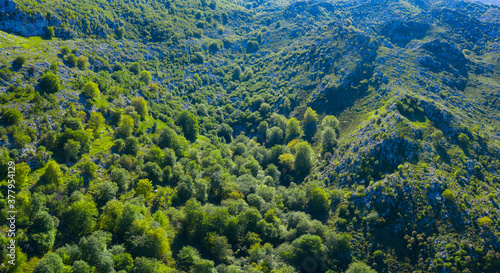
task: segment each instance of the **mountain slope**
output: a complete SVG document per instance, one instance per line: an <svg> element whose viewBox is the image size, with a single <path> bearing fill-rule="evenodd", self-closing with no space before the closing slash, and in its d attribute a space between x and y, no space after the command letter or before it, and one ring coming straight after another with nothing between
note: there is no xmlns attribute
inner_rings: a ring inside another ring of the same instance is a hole
<svg viewBox="0 0 500 273"><path fill-rule="evenodd" d="M68 1L60 3L50 1L0 0L0 71L2 196L8 196L8 161L16 162L17 266L6 268L14 272L299 272L355 272L356 267L385 272L498 272L500 261L499 229L500 113L500 7L464 1L383 0L363 1ZM7 243L9 226L3 225L0 239ZM8 218L7 200L1 203L3 216ZM10 260L4 249L1 259Z"/></svg>

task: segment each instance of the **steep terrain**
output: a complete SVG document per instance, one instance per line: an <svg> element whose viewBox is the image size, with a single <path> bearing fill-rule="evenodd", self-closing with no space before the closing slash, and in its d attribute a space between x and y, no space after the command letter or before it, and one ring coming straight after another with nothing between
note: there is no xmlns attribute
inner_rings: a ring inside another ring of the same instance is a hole
<svg viewBox="0 0 500 273"><path fill-rule="evenodd" d="M500 272L500 188L500 6L467 1L405 0L296 1L260 0L62 1L0 0L0 120L2 219L8 218L9 183L15 178L16 239L16 266L9 265L5 247L2 254L4 272L370 272ZM7 225L3 225L0 239L6 244L10 240ZM9 160L17 164L14 178L8 176Z"/></svg>

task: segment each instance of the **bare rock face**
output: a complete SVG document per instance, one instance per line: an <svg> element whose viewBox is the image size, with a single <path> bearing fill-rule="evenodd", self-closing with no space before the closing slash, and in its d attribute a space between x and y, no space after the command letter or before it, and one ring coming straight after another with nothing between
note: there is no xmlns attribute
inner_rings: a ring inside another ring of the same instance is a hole
<svg viewBox="0 0 500 273"><path fill-rule="evenodd" d="M48 20L40 13L33 14L28 14L22 11L19 7L14 1L10 0L0 0L0 30L16 33L25 36L37 36L44 35L49 24Z"/></svg>

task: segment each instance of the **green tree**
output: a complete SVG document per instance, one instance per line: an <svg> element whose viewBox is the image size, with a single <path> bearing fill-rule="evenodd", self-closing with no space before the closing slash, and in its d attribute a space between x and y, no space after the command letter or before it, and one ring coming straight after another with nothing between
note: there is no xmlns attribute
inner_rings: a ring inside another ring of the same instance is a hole
<svg viewBox="0 0 500 273"><path fill-rule="evenodd" d="M31 169L27 163L23 162L24 163L16 164L16 170L15 168L16 176L16 180L15 178L16 184L16 188L20 189L19 190L23 188L24 186L28 181L28 176L31 171Z"/></svg>
<svg viewBox="0 0 500 273"><path fill-rule="evenodd" d="M317 122L318 118L318 114L314 110L309 107L308 107L304 115L304 119L303 121L305 134L307 139L311 139L314 135L316 132Z"/></svg>
<svg viewBox="0 0 500 273"><path fill-rule="evenodd" d="M209 46L209 50L214 53L218 51L219 49L219 45L217 41L212 41Z"/></svg>
<svg viewBox="0 0 500 273"><path fill-rule="evenodd" d="M266 136L266 142L268 147L271 147L275 145L282 144L283 142L284 137L283 136L283 130L278 127L274 126L267 131Z"/></svg>
<svg viewBox="0 0 500 273"><path fill-rule="evenodd" d="M66 61L70 64L71 67L76 67L77 65L78 59L75 54L70 54L66 57Z"/></svg>
<svg viewBox="0 0 500 273"><path fill-rule="evenodd" d="M165 154L160 148L156 146L152 146L147 153L145 157L146 160L158 164L159 166L163 166L163 165Z"/></svg>
<svg viewBox="0 0 500 273"><path fill-rule="evenodd" d="M73 273L92 273L93 271L91 267L92 266L89 266L87 262L80 260L74 262L71 268Z"/></svg>
<svg viewBox="0 0 500 273"><path fill-rule="evenodd" d="M88 122L88 128L94 131L94 136L96 136L96 138L101 131L102 131L105 124L105 120L101 113L97 112L93 112Z"/></svg>
<svg viewBox="0 0 500 273"><path fill-rule="evenodd" d="M136 190L137 195L142 195L147 201L153 194L153 188L154 190L152 183L149 179L142 179L138 181L138 182Z"/></svg>
<svg viewBox="0 0 500 273"><path fill-rule="evenodd" d="M19 123L21 121L22 117L22 113L16 109L14 108L7 110L3 115L3 121L8 125L15 125Z"/></svg>
<svg viewBox="0 0 500 273"><path fill-rule="evenodd" d="M105 181L96 185L97 193L96 197L97 197L98 204L101 206L105 205L106 203L114 199L115 199L117 191L118 191L118 186L114 183L110 181Z"/></svg>
<svg viewBox="0 0 500 273"><path fill-rule="evenodd" d="M89 64L88 59L88 57L82 55L80 56L79 56L77 60L77 64L78 68L82 70L86 70Z"/></svg>
<svg viewBox="0 0 500 273"><path fill-rule="evenodd" d="M48 72L41 76L40 81L40 87L43 93L54 93L59 91L61 87L59 79L55 74L51 72Z"/></svg>
<svg viewBox="0 0 500 273"><path fill-rule="evenodd" d="M140 73L141 68L140 64L138 62L134 62L134 64L133 62L129 68L129 71L136 75Z"/></svg>
<svg viewBox="0 0 500 273"><path fill-rule="evenodd" d="M192 142L196 140L199 130L198 120L196 116L192 113L186 110L184 110L179 116L177 120L177 124L181 127L185 138Z"/></svg>
<svg viewBox="0 0 500 273"><path fill-rule="evenodd" d="M316 258L314 259L319 259L318 263L321 264L324 257L324 246L322 245L322 241L319 236L315 235L306 234L301 236L293 241L291 245L292 247L292 261L297 265L302 265L305 259L309 257Z"/></svg>
<svg viewBox="0 0 500 273"><path fill-rule="evenodd" d="M76 118L66 117L65 119L64 117L63 123L65 127L65 129L78 130L82 129L81 119L80 118Z"/></svg>
<svg viewBox="0 0 500 273"><path fill-rule="evenodd" d="M334 116L332 115L328 115L324 117L321 124L323 128L330 127L335 130L338 129L339 123L338 119Z"/></svg>
<svg viewBox="0 0 500 273"><path fill-rule="evenodd" d="M152 77L150 72L145 70L143 70L139 75L139 80L146 84L147 85L149 85L151 83Z"/></svg>
<svg viewBox="0 0 500 273"><path fill-rule="evenodd" d="M119 39L123 39L123 38L125 35L125 29L122 27L118 27L116 30L116 38Z"/></svg>
<svg viewBox="0 0 500 273"><path fill-rule="evenodd" d="M75 162L78 160L80 152L81 147L80 142L69 139L64 146L64 151L66 155L67 160L71 162Z"/></svg>
<svg viewBox="0 0 500 273"><path fill-rule="evenodd" d="M111 181L112 181L117 184L117 185L122 191L126 191L128 188L129 180L129 176L128 171L122 168L115 168L111 171L110 175Z"/></svg>
<svg viewBox="0 0 500 273"><path fill-rule="evenodd" d="M236 81L239 81L241 79L242 73L241 69L239 65L238 65L233 68L232 79Z"/></svg>
<svg viewBox="0 0 500 273"><path fill-rule="evenodd" d="M465 148L467 148L469 145L469 138L466 134L462 133L458 136L458 141L461 146Z"/></svg>
<svg viewBox="0 0 500 273"><path fill-rule="evenodd" d="M259 111L262 117L266 117L267 115L271 110L271 106L267 103L262 103L259 109Z"/></svg>
<svg viewBox="0 0 500 273"><path fill-rule="evenodd" d="M190 270L199 259L201 259L200 255L198 251L198 250L191 246L184 246L179 252L177 256L177 260L179 264L179 269L186 271L184 272L189 272Z"/></svg>
<svg viewBox="0 0 500 273"><path fill-rule="evenodd" d="M438 142L442 139L444 138L444 134L439 130L437 130L431 134L432 139L437 142Z"/></svg>
<svg viewBox="0 0 500 273"><path fill-rule="evenodd" d="M49 253L36 265L33 271L33 273L63 273L64 271L64 266L63 261L60 256L54 253Z"/></svg>
<svg viewBox="0 0 500 273"><path fill-rule="evenodd" d="M143 97L136 97L131 100L131 104L135 109L140 116L143 121L148 115L148 110L147 103L144 99Z"/></svg>
<svg viewBox="0 0 500 273"><path fill-rule="evenodd" d="M330 127L326 127L323 131L321 136L321 140L323 153L330 152L332 152L334 147L335 147L337 142L335 130Z"/></svg>
<svg viewBox="0 0 500 273"><path fill-rule="evenodd" d="M308 195L308 204L311 211L311 212L318 213L324 213L329 211L330 206L330 202L328 194L324 189L316 187L316 188L311 189Z"/></svg>
<svg viewBox="0 0 500 273"><path fill-rule="evenodd" d="M232 137L233 129L227 124L223 123L218 129L217 131L217 135L220 137L222 137L225 139L226 143L230 143L232 141Z"/></svg>
<svg viewBox="0 0 500 273"><path fill-rule="evenodd" d="M296 144L295 148L296 152L295 154L294 169L298 172L302 174L308 174L312 166L312 163L313 151L309 143L307 142L301 142L297 144Z"/></svg>
<svg viewBox="0 0 500 273"><path fill-rule="evenodd" d="M102 208L102 212L99 217L99 228L106 231L114 232L118 232L118 224L119 220L122 216L124 209L124 205L119 200L113 199L106 203L106 205Z"/></svg>
<svg viewBox="0 0 500 273"><path fill-rule="evenodd" d="M55 35L54 28L52 27L47 27L46 33L46 37L49 39L52 39Z"/></svg>
<svg viewBox="0 0 500 273"><path fill-rule="evenodd" d="M456 199L454 192L449 189L447 189L443 191L442 195L445 199L447 201L451 203L455 202L455 198Z"/></svg>
<svg viewBox="0 0 500 273"><path fill-rule="evenodd" d="M227 237L223 236L220 236L212 232L207 237L206 246L211 254L213 256L218 260L222 262L227 262L228 260L232 254L231 246L228 242Z"/></svg>
<svg viewBox="0 0 500 273"><path fill-rule="evenodd" d="M40 178L40 179L44 184L48 185L52 185L56 187L62 183L62 178L63 174L58 163L57 165L57 162L53 161L49 161L46 168L44 173Z"/></svg>
<svg viewBox="0 0 500 273"><path fill-rule="evenodd" d="M161 179L163 176L163 172L161 168L159 167L157 163L153 162L147 162L144 167L143 171L147 174L147 178L156 184L159 184Z"/></svg>
<svg viewBox="0 0 500 273"><path fill-rule="evenodd" d="M88 178L93 179L97 176L98 166L92 161L88 158L87 158L81 163L80 168L83 176L84 175L88 177Z"/></svg>
<svg viewBox="0 0 500 273"><path fill-rule="evenodd" d="M100 96L100 91L98 86L96 83L88 81L83 88L82 93L85 97L90 98L95 98Z"/></svg>
<svg viewBox="0 0 500 273"><path fill-rule="evenodd" d="M195 262L192 272L195 273L214 273L218 272L214 269L214 262L210 260L202 259L200 259Z"/></svg>
<svg viewBox="0 0 500 273"><path fill-rule="evenodd" d="M90 265L95 267L97 272L106 272L108 273L115 272L113 269L113 265L112 254L107 250L107 246L111 241L111 235L110 233L98 230L90 235L80 239L78 246L80 250L80 258L85 261Z"/></svg>
<svg viewBox="0 0 500 273"><path fill-rule="evenodd" d="M287 138L288 140L292 140L300 137L302 133L302 129L300 125L300 122L295 118L290 118L292 119L288 120L287 127Z"/></svg>
<svg viewBox="0 0 500 273"><path fill-rule="evenodd" d="M32 224L29 230L30 238L37 253L39 254L43 254L50 250L54 244L56 232L55 225L54 221L52 217L48 212L44 211L39 211L32 220Z"/></svg>
<svg viewBox="0 0 500 273"><path fill-rule="evenodd" d="M221 18L222 16L222 20L223 24L227 24L229 19L229 17L227 13L225 12L223 12Z"/></svg>
<svg viewBox="0 0 500 273"><path fill-rule="evenodd" d="M91 200L79 200L70 205L68 209L65 214L64 221L68 227L71 233L79 235L90 234L94 229L96 225L96 218L98 215L96 204Z"/></svg>
<svg viewBox="0 0 500 273"><path fill-rule="evenodd" d="M377 271L371 268L371 267L360 261L350 264L346 272L347 273L377 273Z"/></svg>
<svg viewBox="0 0 500 273"><path fill-rule="evenodd" d="M256 52L259 48L259 43L256 41L248 41L247 46L247 53L252 53Z"/></svg>
<svg viewBox="0 0 500 273"><path fill-rule="evenodd" d="M139 150L139 143L136 137L127 137L125 140L125 147L124 152L133 156L135 156Z"/></svg>
<svg viewBox="0 0 500 273"><path fill-rule="evenodd" d="M127 115L122 115L120 119L119 127L118 132L122 138L125 138L131 136L135 126L134 125L134 120L131 116Z"/></svg>

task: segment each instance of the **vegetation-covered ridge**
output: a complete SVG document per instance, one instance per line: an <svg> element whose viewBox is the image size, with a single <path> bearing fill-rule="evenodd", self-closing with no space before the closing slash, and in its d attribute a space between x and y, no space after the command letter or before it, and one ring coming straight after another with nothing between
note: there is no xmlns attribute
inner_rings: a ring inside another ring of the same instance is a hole
<svg viewBox="0 0 500 273"><path fill-rule="evenodd" d="M1 219L9 217L8 185L15 181L16 235L16 266L8 264L7 248L2 250L2 272L204 272L232 273L241 272L500 272L499 160L500 156L500 7L493 5L459 1L408 0L366 1L282 1L268 0L64 1L0 0L0 194ZM4 220L0 229L2 245L10 242L9 228ZM9 162L15 162L15 178L8 172Z"/></svg>

